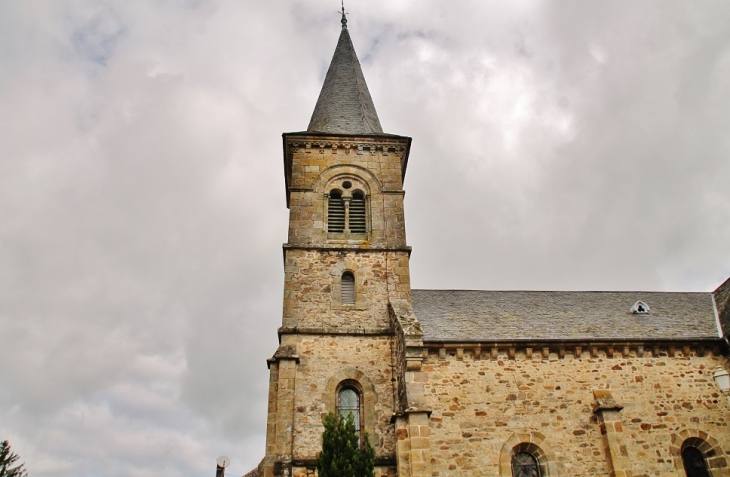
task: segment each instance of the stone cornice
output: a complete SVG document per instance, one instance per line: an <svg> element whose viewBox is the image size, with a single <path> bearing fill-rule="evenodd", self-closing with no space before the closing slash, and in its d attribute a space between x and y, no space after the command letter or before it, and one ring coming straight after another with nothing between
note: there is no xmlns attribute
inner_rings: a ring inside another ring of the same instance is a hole
<svg viewBox="0 0 730 477"><path fill-rule="evenodd" d="M315 189L308 187L290 187L288 192L306 192L310 193L315 192ZM401 189L402 190L381 190L380 192L381 194L400 195L405 195L405 191Z"/></svg>
<svg viewBox="0 0 730 477"><path fill-rule="evenodd" d="M301 132L287 133L282 134L286 199L287 207L289 207L289 188L291 184L292 162L293 153L303 150L307 152L316 151L323 154L326 149L341 149L349 155L352 151L357 155L369 154L396 155L399 159L401 170L401 180L404 181L406 173L412 139L410 137L384 134L380 135L344 135Z"/></svg>
<svg viewBox="0 0 730 477"><path fill-rule="evenodd" d="M365 246L354 244L345 244L341 243L325 244L299 245L285 243L282 248L285 250L306 250L329 251L350 251L366 253L373 252L406 252L410 256L413 248L409 246L401 247L394 247L374 245L369 245Z"/></svg>
<svg viewBox="0 0 730 477"><path fill-rule="evenodd" d="M393 330L389 328L373 328L351 329L314 328L298 327L281 327L277 330L280 339L282 335L303 335L326 336L393 336Z"/></svg>
<svg viewBox="0 0 730 477"><path fill-rule="evenodd" d="M372 155L379 153L386 156L392 154L402 159L407 149L406 145L401 141L384 140L380 138L377 140L363 140L362 138L351 140L323 141L313 140L307 138L307 140L300 140L290 139L287 143L287 147L291 153L305 152L309 153L316 151L321 154L325 153L325 149L331 149L334 151L341 150L346 154L355 153L359 155L367 154Z"/></svg>
<svg viewBox="0 0 730 477"><path fill-rule="evenodd" d="M465 352L471 352L474 359L532 359L536 358L547 359L563 359L570 355L575 359L604 357L608 358L651 357L687 358L691 356L704 356L708 354L721 355L727 352L725 344L721 339L691 340L677 340L616 341L612 342L568 341L521 341L480 343L452 342L423 342L424 353L437 352L440 359L446 359L446 354L455 355L457 359L464 359Z"/></svg>
<svg viewBox="0 0 730 477"><path fill-rule="evenodd" d="M424 346L431 348L437 348L441 347L454 348L461 347L472 348L476 347L487 348L494 346L501 348L512 346L522 347L529 346L565 346L569 347L582 346L597 346L601 347L609 345L620 346L628 345L632 346L641 345L653 346L662 344L675 346L687 344L694 345L705 344L721 345L724 341L719 338L701 337L690 338L632 339L603 339L599 340L581 339L545 339L541 340L529 339L523 339L478 341L434 340L424 339Z"/></svg>

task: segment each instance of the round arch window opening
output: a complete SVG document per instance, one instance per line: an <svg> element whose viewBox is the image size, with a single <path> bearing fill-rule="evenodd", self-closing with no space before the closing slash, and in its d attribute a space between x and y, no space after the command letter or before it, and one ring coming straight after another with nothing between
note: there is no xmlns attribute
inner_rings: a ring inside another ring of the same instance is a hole
<svg viewBox="0 0 730 477"><path fill-rule="evenodd" d="M515 454L512 459L512 471L513 477L540 477L541 475L537 460L532 453L523 451Z"/></svg>

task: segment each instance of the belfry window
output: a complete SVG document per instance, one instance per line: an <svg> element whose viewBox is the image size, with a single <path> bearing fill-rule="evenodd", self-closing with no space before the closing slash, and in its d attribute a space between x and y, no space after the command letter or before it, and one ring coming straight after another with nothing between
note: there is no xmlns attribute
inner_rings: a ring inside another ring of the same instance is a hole
<svg viewBox="0 0 730 477"><path fill-rule="evenodd" d="M343 236L336 236L330 238L341 239L347 239L351 238L358 239L362 239L368 234L367 197L363 190L355 187L353 183L347 180L337 184L338 187L330 190L327 197L327 231L331 234L343 234Z"/></svg>
<svg viewBox="0 0 730 477"><path fill-rule="evenodd" d="M353 387L349 386L344 386L338 391L337 402L337 415L338 419L347 419L348 416L352 416L356 431L360 436L361 430L361 396L359 391Z"/></svg>
<svg viewBox="0 0 730 477"><path fill-rule="evenodd" d="M364 194L360 191L355 191L352 196L349 209L349 227L352 234L367 234L366 225L366 207Z"/></svg>
<svg viewBox="0 0 730 477"><path fill-rule="evenodd" d="M351 271L347 271L342 274L341 281L341 304L355 304L355 280L354 275Z"/></svg>
<svg viewBox="0 0 730 477"><path fill-rule="evenodd" d="M342 194L339 190L334 190L329 193L328 208L328 232L333 233L342 233L345 229L345 221L346 217L345 210L345 205Z"/></svg>
<svg viewBox="0 0 730 477"><path fill-rule="evenodd" d="M681 453L682 455L682 461L687 477L710 477L710 472L709 474L707 463L703 454L698 448L692 445L688 445L683 448Z"/></svg>

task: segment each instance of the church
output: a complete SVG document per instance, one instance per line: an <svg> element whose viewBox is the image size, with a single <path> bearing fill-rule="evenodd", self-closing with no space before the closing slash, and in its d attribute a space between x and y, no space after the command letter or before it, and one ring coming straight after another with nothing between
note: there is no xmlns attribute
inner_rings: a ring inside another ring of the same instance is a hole
<svg viewBox="0 0 730 477"><path fill-rule="evenodd" d="M285 272L282 323L278 329L279 347L267 362L270 374L265 455L258 468L246 475L268 477L315 476L325 414L353 415L359 432L368 438L376 454L374 475L407 477L708 476L730 476L730 412L728 342L730 327L730 279L712 292L590 292L431 290L411 290L404 212L404 184L412 138L384 132L348 32L347 21L343 13L342 31L307 130L283 134L286 203L290 213L288 239L283 248Z"/></svg>

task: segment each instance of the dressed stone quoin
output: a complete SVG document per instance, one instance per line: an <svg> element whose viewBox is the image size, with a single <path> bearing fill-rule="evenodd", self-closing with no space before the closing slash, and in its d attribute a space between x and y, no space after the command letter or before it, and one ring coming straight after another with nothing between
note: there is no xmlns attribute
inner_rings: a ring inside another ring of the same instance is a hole
<svg viewBox="0 0 730 477"><path fill-rule="evenodd" d="M265 458L250 476L314 476L325 414L352 415L362 438L366 435L376 452L376 476L422 477L473 476L730 476L730 402L727 396L728 336L730 329L730 279L712 293L476 291L468 290L411 290L403 202L403 186L412 138L384 133L342 14L342 30L307 131L283 134L286 203L290 211L288 239L284 246L285 286L279 348L267 362L270 372Z"/></svg>

